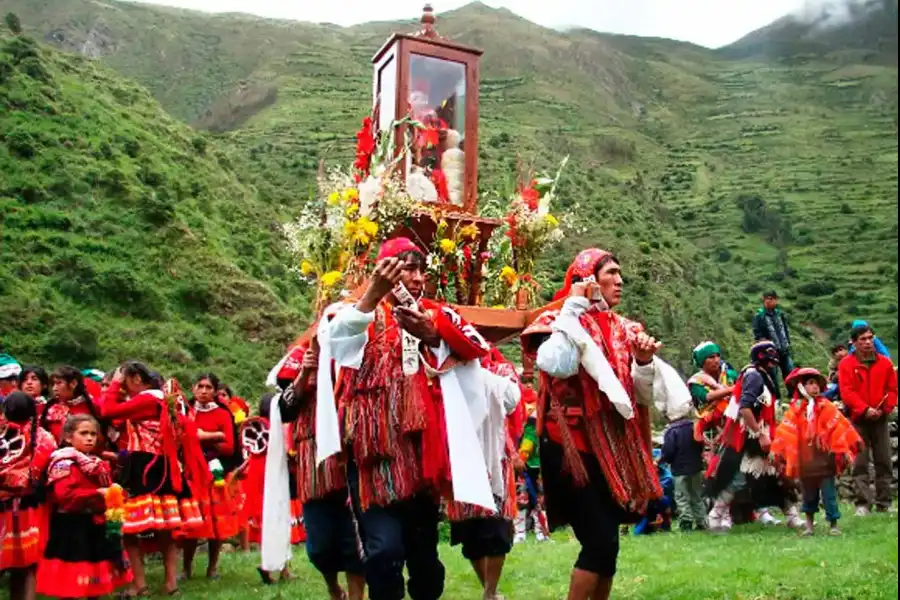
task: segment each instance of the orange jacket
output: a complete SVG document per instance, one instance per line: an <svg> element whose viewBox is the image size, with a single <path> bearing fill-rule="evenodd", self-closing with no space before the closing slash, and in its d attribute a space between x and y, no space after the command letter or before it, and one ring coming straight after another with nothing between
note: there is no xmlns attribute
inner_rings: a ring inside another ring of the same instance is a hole
<svg viewBox="0 0 900 600"><path fill-rule="evenodd" d="M875 408L881 410L884 414L888 414L897 406L898 396L898 379L891 360L878 354L875 361L868 367L857 358L857 354L850 354L839 363L838 373L841 399L848 408L854 420L859 420L867 408Z"/></svg>

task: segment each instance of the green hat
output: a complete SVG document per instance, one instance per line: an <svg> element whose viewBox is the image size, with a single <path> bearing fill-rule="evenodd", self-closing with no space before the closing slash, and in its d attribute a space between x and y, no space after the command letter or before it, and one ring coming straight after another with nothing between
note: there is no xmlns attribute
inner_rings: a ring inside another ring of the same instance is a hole
<svg viewBox="0 0 900 600"><path fill-rule="evenodd" d="M21 372L21 365L11 356L7 354L0 354L0 379L8 379L18 377Z"/></svg>
<svg viewBox="0 0 900 600"><path fill-rule="evenodd" d="M721 356L721 350L713 341L705 341L694 348L692 355L692 360L697 368L702 368L703 365L706 359L717 354Z"/></svg>
<svg viewBox="0 0 900 600"><path fill-rule="evenodd" d="M91 379L97 383L101 383L105 374L101 371L97 369L85 369L81 371L83 377Z"/></svg>

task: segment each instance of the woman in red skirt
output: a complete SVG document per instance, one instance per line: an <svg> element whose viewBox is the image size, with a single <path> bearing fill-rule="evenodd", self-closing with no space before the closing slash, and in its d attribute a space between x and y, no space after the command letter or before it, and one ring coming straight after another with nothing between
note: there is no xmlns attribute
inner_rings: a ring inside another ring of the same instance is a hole
<svg viewBox="0 0 900 600"><path fill-rule="evenodd" d="M10 600L32 600L35 596L35 568L43 552L47 528L47 511L43 494L38 493L37 484L56 447L54 438L38 425L35 401L25 392L12 392L3 402L3 422L0 427L0 518L0 571L9 571Z"/></svg>
<svg viewBox="0 0 900 600"><path fill-rule="evenodd" d="M184 578L191 579L193 572L193 561L199 540L206 539L208 543L207 579L218 579L217 568L222 542L239 535L237 492L226 485L227 475L236 468L239 456L236 452L236 429L232 414L228 408L219 404L217 400L218 380L214 374L208 373L197 377L193 389L194 422L202 447L203 455L208 464L211 482L200 502L200 508L203 520L202 526L179 534L184 554Z"/></svg>
<svg viewBox="0 0 900 600"><path fill-rule="evenodd" d="M122 545L121 534L113 529L108 532L106 515L106 492L112 482L109 466L102 458L93 455L100 438L98 422L90 415L80 414L69 417L63 428L64 447L53 453L47 473L47 484L49 499L53 510L50 518L49 539L38 567L37 592L43 595L59 598L89 598L109 594L131 582L132 576Z"/></svg>
<svg viewBox="0 0 900 600"><path fill-rule="evenodd" d="M123 421L127 438L125 452L120 452L120 480L128 495L125 505L125 521L122 528L126 550L132 563L136 593L143 595L147 592L140 535L154 534L157 548L163 553L166 593L177 592L177 552L172 533L202 526L202 519L196 498L204 493L210 482L194 426L173 409L147 366L137 362L127 362L116 371L106 392L102 406L104 418Z"/></svg>

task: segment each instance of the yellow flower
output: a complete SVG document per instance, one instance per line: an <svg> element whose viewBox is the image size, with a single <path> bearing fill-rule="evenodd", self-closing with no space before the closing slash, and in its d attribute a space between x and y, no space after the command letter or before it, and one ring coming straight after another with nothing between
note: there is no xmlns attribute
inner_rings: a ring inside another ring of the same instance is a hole
<svg viewBox="0 0 900 600"><path fill-rule="evenodd" d="M327 200L328 204L332 205L336 205L340 202L341 196L339 192L336 191L329 194Z"/></svg>
<svg viewBox="0 0 900 600"><path fill-rule="evenodd" d="M468 240L473 241L477 239L479 231L475 224L470 224L460 229L459 233L459 237L464 240Z"/></svg>
<svg viewBox="0 0 900 600"><path fill-rule="evenodd" d="M352 239L357 231L357 222L353 221L346 221L343 226L343 234L345 238Z"/></svg>
<svg viewBox="0 0 900 600"><path fill-rule="evenodd" d="M548 213L544 218L545 222L552 227L556 227L560 224L559 223L558 219L551 214Z"/></svg>
<svg viewBox="0 0 900 600"><path fill-rule="evenodd" d="M375 237L377 234L379 229L378 224L372 221L366 217L360 217L357 222L357 227L364 232L367 236L371 237Z"/></svg>
<svg viewBox="0 0 900 600"><path fill-rule="evenodd" d="M340 271L329 271L323 275L320 279L321 284L326 288L332 288L340 282L343 276Z"/></svg>
<svg viewBox="0 0 900 600"><path fill-rule="evenodd" d="M369 235L365 231L358 229L354 236L354 241L362 245L368 245L371 240Z"/></svg>
<svg viewBox="0 0 900 600"><path fill-rule="evenodd" d="M352 254L345 250L340 253L339 258L339 264L342 270L352 259Z"/></svg>
<svg viewBox="0 0 900 600"><path fill-rule="evenodd" d="M508 266L504 266L501 270L499 277L501 281L510 287L514 286L518 280L518 276L516 272L512 267Z"/></svg>
<svg viewBox="0 0 900 600"><path fill-rule="evenodd" d="M444 238L440 240L439 244L441 251L445 254L450 254L456 250L456 243L452 240Z"/></svg>
<svg viewBox="0 0 900 600"><path fill-rule="evenodd" d="M341 200L346 203L353 202L359 198L358 189L350 187L352 188L345 188L341 194Z"/></svg>
<svg viewBox="0 0 900 600"><path fill-rule="evenodd" d="M497 309L506 309L506 305L502 304L496 304L492 306L492 308Z"/></svg>
<svg viewBox="0 0 900 600"><path fill-rule="evenodd" d="M307 260L302 260L300 267L300 271L302 275L307 276L313 273L315 269L313 264Z"/></svg>
<svg viewBox="0 0 900 600"><path fill-rule="evenodd" d="M359 209L359 205L351 203L346 206L345 210L345 214L347 217L351 217L358 213Z"/></svg>

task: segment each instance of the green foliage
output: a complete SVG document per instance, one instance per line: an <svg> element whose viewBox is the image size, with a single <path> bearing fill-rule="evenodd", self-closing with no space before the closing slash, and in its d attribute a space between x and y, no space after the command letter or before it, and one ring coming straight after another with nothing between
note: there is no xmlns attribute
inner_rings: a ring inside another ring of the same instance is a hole
<svg viewBox="0 0 900 600"><path fill-rule="evenodd" d="M4 18L4 23L11 34L18 35L22 33L21 22L18 16L14 13L11 12L6 14Z"/></svg>
<svg viewBox="0 0 900 600"><path fill-rule="evenodd" d="M0 283L2 345L21 360L48 364L67 363L108 368L127 358L146 360L165 373L186 373L212 368L248 396L259 389L266 373L294 333L305 305L295 280L281 266L289 260L273 224L286 217L209 156L217 146L166 115L146 94L88 61L42 48L25 36L0 36L0 58L6 82L0 90Z"/></svg>

